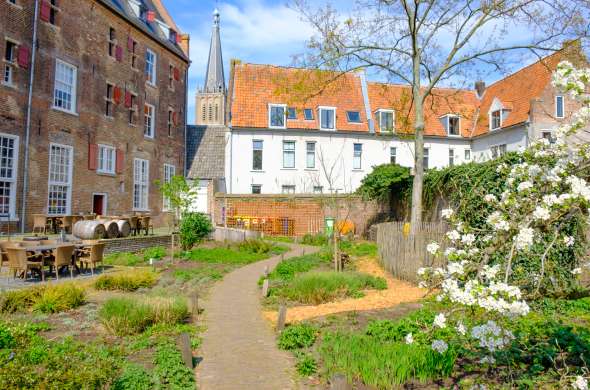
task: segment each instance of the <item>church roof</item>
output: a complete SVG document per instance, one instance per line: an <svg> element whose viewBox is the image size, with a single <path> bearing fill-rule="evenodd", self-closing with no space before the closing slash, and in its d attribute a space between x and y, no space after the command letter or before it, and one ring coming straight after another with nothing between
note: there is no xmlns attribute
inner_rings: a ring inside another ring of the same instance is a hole
<svg viewBox="0 0 590 390"><path fill-rule="evenodd" d="M222 53L220 35L220 28L219 24L220 20L220 16L219 12L216 8L212 16L214 17L212 31L209 55L208 59L204 91L208 93L215 92L221 92L225 93L226 89L225 84Z"/></svg>

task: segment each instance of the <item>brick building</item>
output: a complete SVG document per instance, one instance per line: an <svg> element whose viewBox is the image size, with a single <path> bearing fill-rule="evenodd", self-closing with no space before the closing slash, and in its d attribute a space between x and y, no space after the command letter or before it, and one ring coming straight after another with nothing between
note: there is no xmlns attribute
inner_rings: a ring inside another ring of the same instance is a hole
<svg viewBox="0 0 590 390"><path fill-rule="evenodd" d="M0 5L0 48L3 54L0 90L0 220L5 225L30 227L34 213L61 214L92 212L107 215L127 214L136 211L150 212L158 223L165 203L154 182L183 173L186 112L186 95L189 36L181 34L160 0L1 0Z"/></svg>

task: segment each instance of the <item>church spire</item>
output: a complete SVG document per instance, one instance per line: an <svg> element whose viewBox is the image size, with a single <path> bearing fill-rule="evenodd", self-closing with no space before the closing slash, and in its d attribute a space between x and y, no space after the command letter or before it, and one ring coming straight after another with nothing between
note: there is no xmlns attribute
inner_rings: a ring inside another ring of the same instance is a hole
<svg viewBox="0 0 590 390"><path fill-rule="evenodd" d="M205 80L204 92L209 93L219 92L226 93L221 45L219 24L220 20L220 13L216 8L213 13L213 23L210 49Z"/></svg>

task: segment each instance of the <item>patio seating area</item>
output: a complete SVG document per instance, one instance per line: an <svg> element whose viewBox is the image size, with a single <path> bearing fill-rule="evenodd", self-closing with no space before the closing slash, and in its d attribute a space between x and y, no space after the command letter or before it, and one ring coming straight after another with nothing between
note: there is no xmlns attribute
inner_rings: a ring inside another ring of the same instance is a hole
<svg viewBox="0 0 590 390"><path fill-rule="evenodd" d="M151 232L154 235L154 229L151 216L146 214L122 215L114 216L99 215L88 213L87 214L59 215L33 214L33 226L32 233L36 234L40 233L45 234L57 234L62 231L71 234L76 223L82 221L124 221L128 223L130 228L130 234L134 236L141 234L147 235Z"/></svg>

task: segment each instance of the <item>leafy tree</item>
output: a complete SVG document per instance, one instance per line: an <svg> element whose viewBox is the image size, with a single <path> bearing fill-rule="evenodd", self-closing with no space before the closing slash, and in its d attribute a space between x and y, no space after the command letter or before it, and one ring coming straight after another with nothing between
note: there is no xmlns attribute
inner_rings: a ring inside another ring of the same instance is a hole
<svg viewBox="0 0 590 390"><path fill-rule="evenodd" d="M195 184L188 182L184 176L173 176L169 182L162 183L158 179L155 183L159 188L165 199L174 211L177 218L180 218L184 213L189 212L197 197L197 188Z"/></svg>
<svg viewBox="0 0 590 390"><path fill-rule="evenodd" d="M208 216L202 213L184 213L181 220L180 227L180 239L183 250L188 250L203 240L209 234L214 230Z"/></svg>
<svg viewBox="0 0 590 390"><path fill-rule="evenodd" d="M387 199L395 188L403 189L411 183L410 176L410 169L396 164L384 164L374 167L373 171L363 178L361 185L358 189L357 192L367 198L383 200Z"/></svg>

